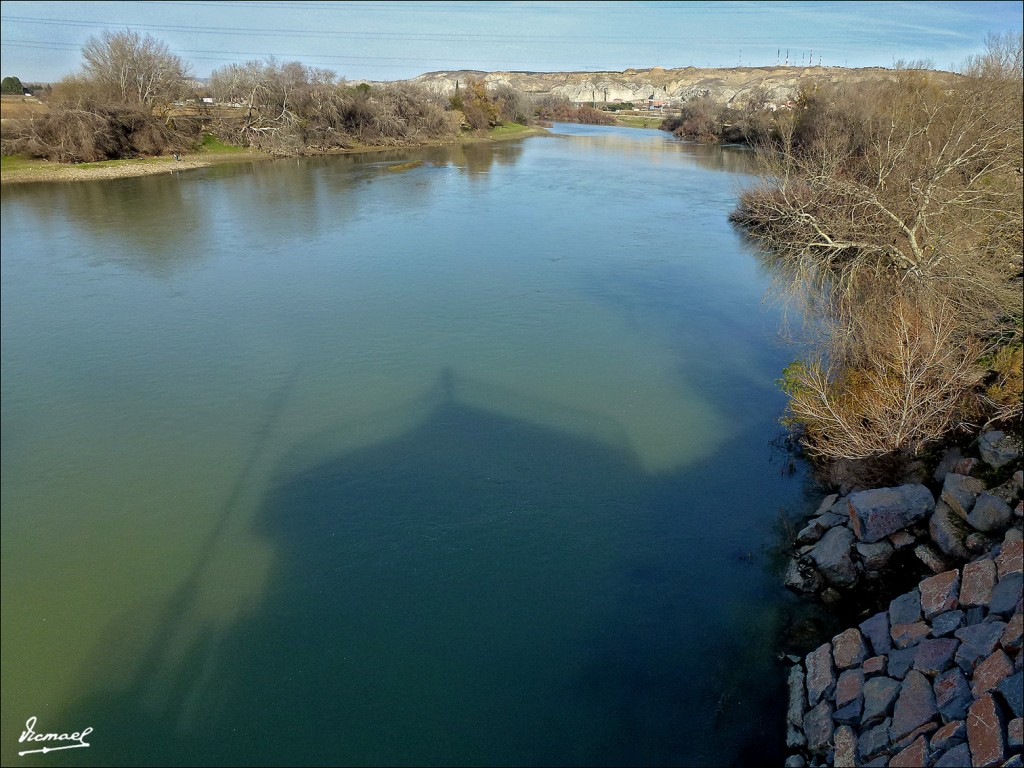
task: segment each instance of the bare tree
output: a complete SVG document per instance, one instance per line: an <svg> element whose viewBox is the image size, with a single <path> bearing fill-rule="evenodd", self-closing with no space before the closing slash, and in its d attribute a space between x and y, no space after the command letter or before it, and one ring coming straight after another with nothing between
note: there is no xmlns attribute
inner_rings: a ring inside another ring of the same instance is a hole
<svg viewBox="0 0 1024 768"><path fill-rule="evenodd" d="M82 50L84 76L102 87L110 99L124 103L141 103L151 107L158 104L171 102L187 92L191 73L183 60L171 52L167 44L147 34L143 35L131 30L113 32L105 30L97 37L90 37Z"/></svg>

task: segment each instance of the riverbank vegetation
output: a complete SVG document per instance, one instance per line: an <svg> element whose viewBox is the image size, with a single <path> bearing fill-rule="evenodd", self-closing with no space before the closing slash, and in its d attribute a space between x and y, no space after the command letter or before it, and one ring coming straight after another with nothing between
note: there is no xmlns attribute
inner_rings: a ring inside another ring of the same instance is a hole
<svg viewBox="0 0 1024 768"><path fill-rule="evenodd" d="M957 79L940 81L920 69L897 69L890 80L823 87L803 94L795 110L774 116L757 141L764 171L758 184L744 192L732 217L766 248L766 258L802 312L808 354L788 367L781 383L789 397L789 419L810 456L826 460L897 462L960 430L998 423L1019 431L1022 408L1022 105L1021 36L991 38L987 53L968 62ZM704 106L697 104L687 130L706 130Z"/></svg>

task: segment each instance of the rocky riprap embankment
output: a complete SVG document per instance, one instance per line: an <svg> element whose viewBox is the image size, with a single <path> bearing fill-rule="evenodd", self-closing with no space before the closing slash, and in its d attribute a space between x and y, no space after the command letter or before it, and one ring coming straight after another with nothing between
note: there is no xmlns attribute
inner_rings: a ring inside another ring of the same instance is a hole
<svg viewBox="0 0 1024 768"><path fill-rule="evenodd" d="M799 536L804 542L786 576L791 589L835 593L835 599L865 580L881 577L892 554L908 547L933 574L874 614L817 648L790 668L786 766L1022 766L1022 662L1022 586L1024 558L1020 469L1009 480L990 489L971 471L1004 467L1019 460L1019 452L1002 433L992 432L979 439L980 462L948 450L934 477L942 483L938 500L922 483L855 492L842 499L830 497Z"/></svg>

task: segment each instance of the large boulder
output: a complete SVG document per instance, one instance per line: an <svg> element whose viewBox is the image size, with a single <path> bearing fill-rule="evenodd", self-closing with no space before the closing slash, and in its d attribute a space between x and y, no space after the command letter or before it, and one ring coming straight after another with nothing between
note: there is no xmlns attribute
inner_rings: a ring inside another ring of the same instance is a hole
<svg viewBox="0 0 1024 768"><path fill-rule="evenodd" d="M930 491L922 484L908 484L902 486L861 491L851 494L848 499L849 513L853 530L859 540L869 543L878 541L925 518L934 511L935 501Z"/></svg>
<svg viewBox="0 0 1024 768"><path fill-rule="evenodd" d="M967 522L978 531L989 532L995 531L1008 524L1012 517L1012 510L1004 500L988 493L981 493L977 498L971 510L967 516Z"/></svg>
<svg viewBox="0 0 1024 768"><path fill-rule="evenodd" d="M955 473L948 473L945 478L940 496L942 501L946 502L958 515L965 519L972 508L978 495L985 490L985 484L980 479Z"/></svg>
<svg viewBox="0 0 1024 768"><path fill-rule="evenodd" d="M944 501L940 500L929 522L929 533L932 540L943 553L959 560L967 560L968 554L965 544L966 539L970 531L962 518Z"/></svg>
<svg viewBox="0 0 1024 768"><path fill-rule="evenodd" d="M838 526L828 530L821 539L814 547L809 554L826 580L835 586L848 587L856 583L857 579L857 572L851 557L851 546L855 536L846 526Z"/></svg>

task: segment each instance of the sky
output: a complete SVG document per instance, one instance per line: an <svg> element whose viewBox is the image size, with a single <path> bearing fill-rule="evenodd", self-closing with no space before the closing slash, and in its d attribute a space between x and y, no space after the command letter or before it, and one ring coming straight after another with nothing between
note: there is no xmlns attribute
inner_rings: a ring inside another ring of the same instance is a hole
<svg viewBox="0 0 1024 768"><path fill-rule="evenodd" d="M220 65L270 57L329 69L349 80L396 80L436 70L619 71L629 68L767 66L788 63L854 67L891 66L898 61L930 61L936 69L956 69L967 57L982 52L988 33L1021 32L1024 2L712 2L460 2L456 0L315 2L311 0L267 1L32 2L0 1L0 74L17 76L24 82L53 82L79 69L81 48L88 38L105 30L131 29L158 38L189 63L195 76L203 78Z"/></svg>

